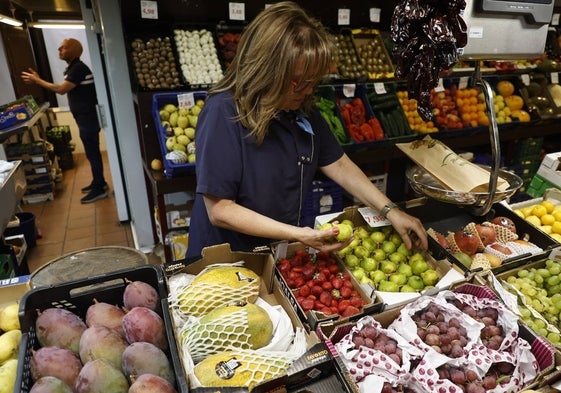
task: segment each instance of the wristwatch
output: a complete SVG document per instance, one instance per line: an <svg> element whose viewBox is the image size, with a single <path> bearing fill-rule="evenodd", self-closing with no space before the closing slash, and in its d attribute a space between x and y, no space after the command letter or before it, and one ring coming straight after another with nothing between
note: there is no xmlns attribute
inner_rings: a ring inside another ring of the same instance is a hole
<svg viewBox="0 0 561 393"><path fill-rule="evenodd" d="M393 209L395 208L399 208L397 204L393 202L391 202L387 204L381 209L380 214L382 216L385 218L387 218L387 214Z"/></svg>

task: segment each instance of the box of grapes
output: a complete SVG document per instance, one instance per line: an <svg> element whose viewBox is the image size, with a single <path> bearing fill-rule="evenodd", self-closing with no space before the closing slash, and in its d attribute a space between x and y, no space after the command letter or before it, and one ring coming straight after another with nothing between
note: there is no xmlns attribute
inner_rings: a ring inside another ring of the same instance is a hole
<svg viewBox="0 0 561 393"><path fill-rule="evenodd" d="M518 323L518 316L502 303L496 294L484 285L466 281L454 286L453 290L443 290L432 296L423 296L405 305L374 315L368 315L353 323L323 323L318 326L317 333L331 347L338 366L346 375L356 392L453 392L457 391L480 392L494 392L519 391L525 388L544 386L552 381L550 377L558 362L558 353L550 343Z"/></svg>
<svg viewBox="0 0 561 393"><path fill-rule="evenodd" d="M400 235L394 229L390 222L380 216L376 210L364 207L349 207L329 222L319 228L325 228L330 225L346 226L352 233L353 239L349 246L334 253L337 257L353 276L359 281L366 292L381 299L385 309L392 308L410 301L418 297L426 291L443 289L453 283L464 279L463 272L445 258L438 259L433 255L432 247L428 250L408 250Z"/></svg>

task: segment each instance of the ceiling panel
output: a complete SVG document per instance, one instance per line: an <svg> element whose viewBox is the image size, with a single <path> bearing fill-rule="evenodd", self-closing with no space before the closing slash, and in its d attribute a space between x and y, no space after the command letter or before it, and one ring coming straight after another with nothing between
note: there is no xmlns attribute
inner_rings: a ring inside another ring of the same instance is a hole
<svg viewBox="0 0 561 393"><path fill-rule="evenodd" d="M81 13L79 0L0 0L2 4L2 9L9 8L15 9L15 13L19 18L29 20L32 18L33 20L46 19L81 19Z"/></svg>

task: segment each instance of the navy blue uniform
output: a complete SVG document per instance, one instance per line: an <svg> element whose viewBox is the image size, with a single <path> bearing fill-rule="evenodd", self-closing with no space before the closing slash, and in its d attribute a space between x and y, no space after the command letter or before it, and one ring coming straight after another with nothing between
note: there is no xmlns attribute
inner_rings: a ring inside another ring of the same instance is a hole
<svg viewBox="0 0 561 393"><path fill-rule="evenodd" d="M314 110L309 118L314 134L305 131L296 123L296 112L281 112L269 127L269 131L262 144L257 145L253 137L248 137L249 132L236 120L237 112L230 93L221 93L209 96L199 117L196 139L197 159L196 170L197 182L196 195L190 223L189 243L187 257L199 256L203 247L229 242L233 251L250 251L259 246L268 245L275 240L250 236L213 226L209 221L202 194L233 200L243 206L281 222L298 226L302 204L319 167L329 165L342 157L343 151L318 111Z"/></svg>
<svg viewBox="0 0 561 393"><path fill-rule="evenodd" d="M97 99L93 75L88 66L79 59L74 59L68 66L64 73L65 80L77 85L67 93L70 109L78 126L81 140L83 144L86 156L90 162L93 180L91 189L102 190L106 183L104 179L102 158L100 150L100 125L97 116L96 109Z"/></svg>

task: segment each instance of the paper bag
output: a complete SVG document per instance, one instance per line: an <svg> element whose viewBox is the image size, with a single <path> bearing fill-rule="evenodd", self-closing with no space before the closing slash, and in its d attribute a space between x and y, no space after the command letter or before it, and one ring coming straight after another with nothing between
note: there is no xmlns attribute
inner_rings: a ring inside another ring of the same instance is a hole
<svg viewBox="0 0 561 393"><path fill-rule="evenodd" d="M437 181L444 187L448 189L460 192L487 192L489 188L489 184L490 172L479 166L468 161L457 154L440 141L432 139L429 135L424 138L408 143L401 143L395 145L408 156L418 165L427 171ZM509 185L507 181L499 177L497 183L496 190L503 191L507 189Z"/></svg>

